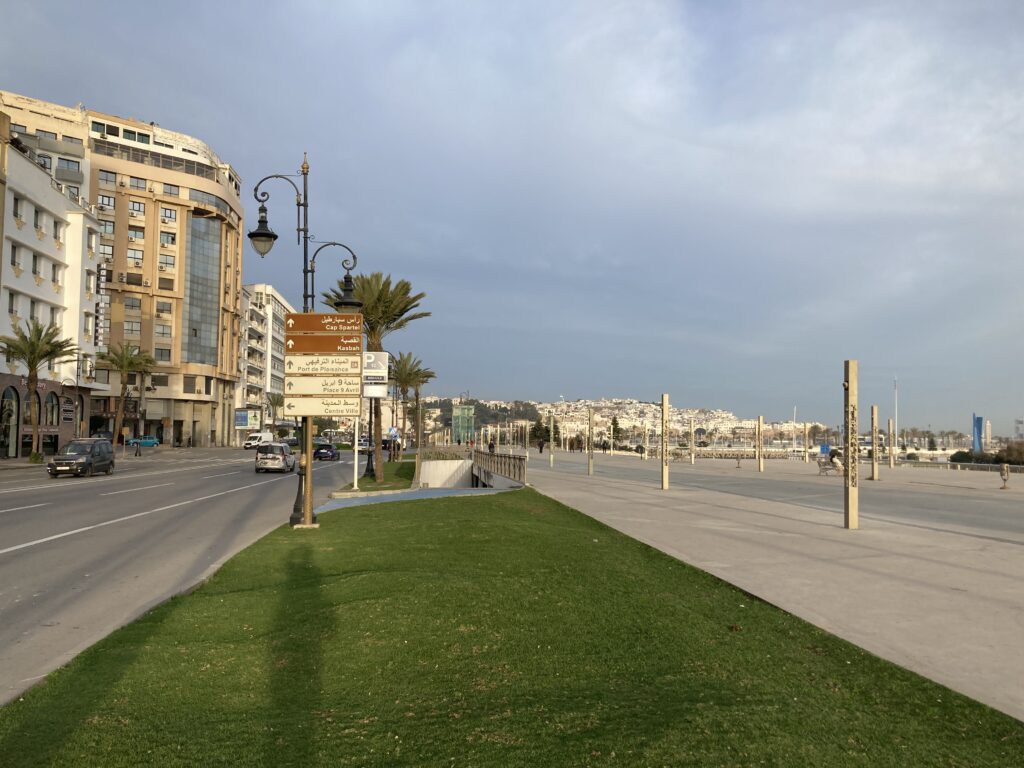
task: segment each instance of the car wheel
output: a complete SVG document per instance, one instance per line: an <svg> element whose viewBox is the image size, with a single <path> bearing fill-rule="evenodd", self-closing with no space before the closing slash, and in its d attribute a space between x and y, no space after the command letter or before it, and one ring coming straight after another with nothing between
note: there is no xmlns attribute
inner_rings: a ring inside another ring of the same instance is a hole
<svg viewBox="0 0 1024 768"><path fill-rule="evenodd" d="M112 459L108 466L106 472L107 475L111 475L114 471L114 466L115 468L114 462Z"/></svg>

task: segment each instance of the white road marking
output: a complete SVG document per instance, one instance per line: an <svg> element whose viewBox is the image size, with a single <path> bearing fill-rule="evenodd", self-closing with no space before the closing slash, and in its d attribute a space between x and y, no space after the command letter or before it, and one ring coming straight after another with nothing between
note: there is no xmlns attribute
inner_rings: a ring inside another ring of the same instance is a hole
<svg viewBox="0 0 1024 768"><path fill-rule="evenodd" d="M44 503L30 505L0 510L0 514L16 511L28 509L35 508L43 506L48 506L49 502Z"/></svg>
<svg viewBox="0 0 1024 768"><path fill-rule="evenodd" d="M236 472L232 472L226 473L207 476L203 476L199 479L208 479L226 476L231 475L238 474L237 470Z"/></svg>
<svg viewBox="0 0 1024 768"><path fill-rule="evenodd" d="M187 500L122 517L79 528L10 547L0 550L0 555L6 554L88 531L150 515L158 512L165 511L189 504L193 504L239 491L246 490L261 485L282 480L278 477L219 492L205 496Z"/></svg>
<svg viewBox="0 0 1024 768"><path fill-rule="evenodd" d="M173 483L165 483L161 484L129 489L112 492L101 493L100 496L115 495L124 493L133 492L155 488L173 485Z"/></svg>

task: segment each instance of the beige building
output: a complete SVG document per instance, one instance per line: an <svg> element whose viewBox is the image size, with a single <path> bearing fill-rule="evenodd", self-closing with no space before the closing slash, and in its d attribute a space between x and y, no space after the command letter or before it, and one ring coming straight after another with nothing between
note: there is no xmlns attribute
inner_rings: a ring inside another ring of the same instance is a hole
<svg viewBox="0 0 1024 768"><path fill-rule="evenodd" d="M157 366L145 377L129 374L125 424L133 435L154 434L166 445L228 445L234 432L234 392L239 376L243 209L239 200L240 182L235 171L200 140L153 124L76 107L71 109L0 90L0 109L10 114L13 128L33 142L41 163L69 193L78 193L95 206L99 233L96 245L99 306L94 337L101 351L119 344L135 345L155 358ZM109 384L110 395L92 398L89 432L111 428L121 386L119 375L98 365L95 372L97 384Z"/></svg>

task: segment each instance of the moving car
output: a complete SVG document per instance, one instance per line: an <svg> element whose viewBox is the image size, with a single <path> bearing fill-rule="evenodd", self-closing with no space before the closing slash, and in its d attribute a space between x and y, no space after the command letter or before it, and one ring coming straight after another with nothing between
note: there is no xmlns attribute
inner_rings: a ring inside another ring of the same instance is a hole
<svg viewBox="0 0 1024 768"><path fill-rule="evenodd" d="M270 443L274 441L273 433L268 431L264 431L260 432L254 432L249 434L244 442L243 447L245 449L255 448L263 444Z"/></svg>
<svg viewBox="0 0 1024 768"><path fill-rule="evenodd" d="M78 438L70 441L51 458L47 465L47 473L54 478L62 474L68 474L82 476L91 476L97 472L104 472L109 475L114 471L115 464L112 444L109 440L98 438Z"/></svg>
<svg viewBox="0 0 1024 768"><path fill-rule="evenodd" d="M295 471L296 459L289 446L280 442L272 442L259 445L256 449L255 473L270 471L291 472Z"/></svg>
<svg viewBox="0 0 1024 768"><path fill-rule="evenodd" d="M132 437L127 439L126 444L128 446L132 446L139 444L144 447L154 447L160 445L160 440L156 437L152 435L144 435L140 437Z"/></svg>
<svg viewBox="0 0 1024 768"><path fill-rule="evenodd" d="M319 443L314 445L313 458L316 460L338 460L342 457L340 452L332 443Z"/></svg>

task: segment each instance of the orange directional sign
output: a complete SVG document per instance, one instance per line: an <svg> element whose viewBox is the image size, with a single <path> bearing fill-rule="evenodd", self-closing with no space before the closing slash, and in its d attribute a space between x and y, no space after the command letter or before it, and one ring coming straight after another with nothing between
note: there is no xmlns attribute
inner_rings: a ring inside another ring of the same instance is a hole
<svg viewBox="0 0 1024 768"><path fill-rule="evenodd" d="M363 319L361 314L296 313L285 313L285 327L286 333L322 333L361 334L363 329Z"/></svg>
<svg viewBox="0 0 1024 768"><path fill-rule="evenodd" d="M358 334L338 334L334 333L322 334L303 334L295 335L286 333L285 340L285 353L290 354L354 354L362 352L362 336Z"/></svg>

